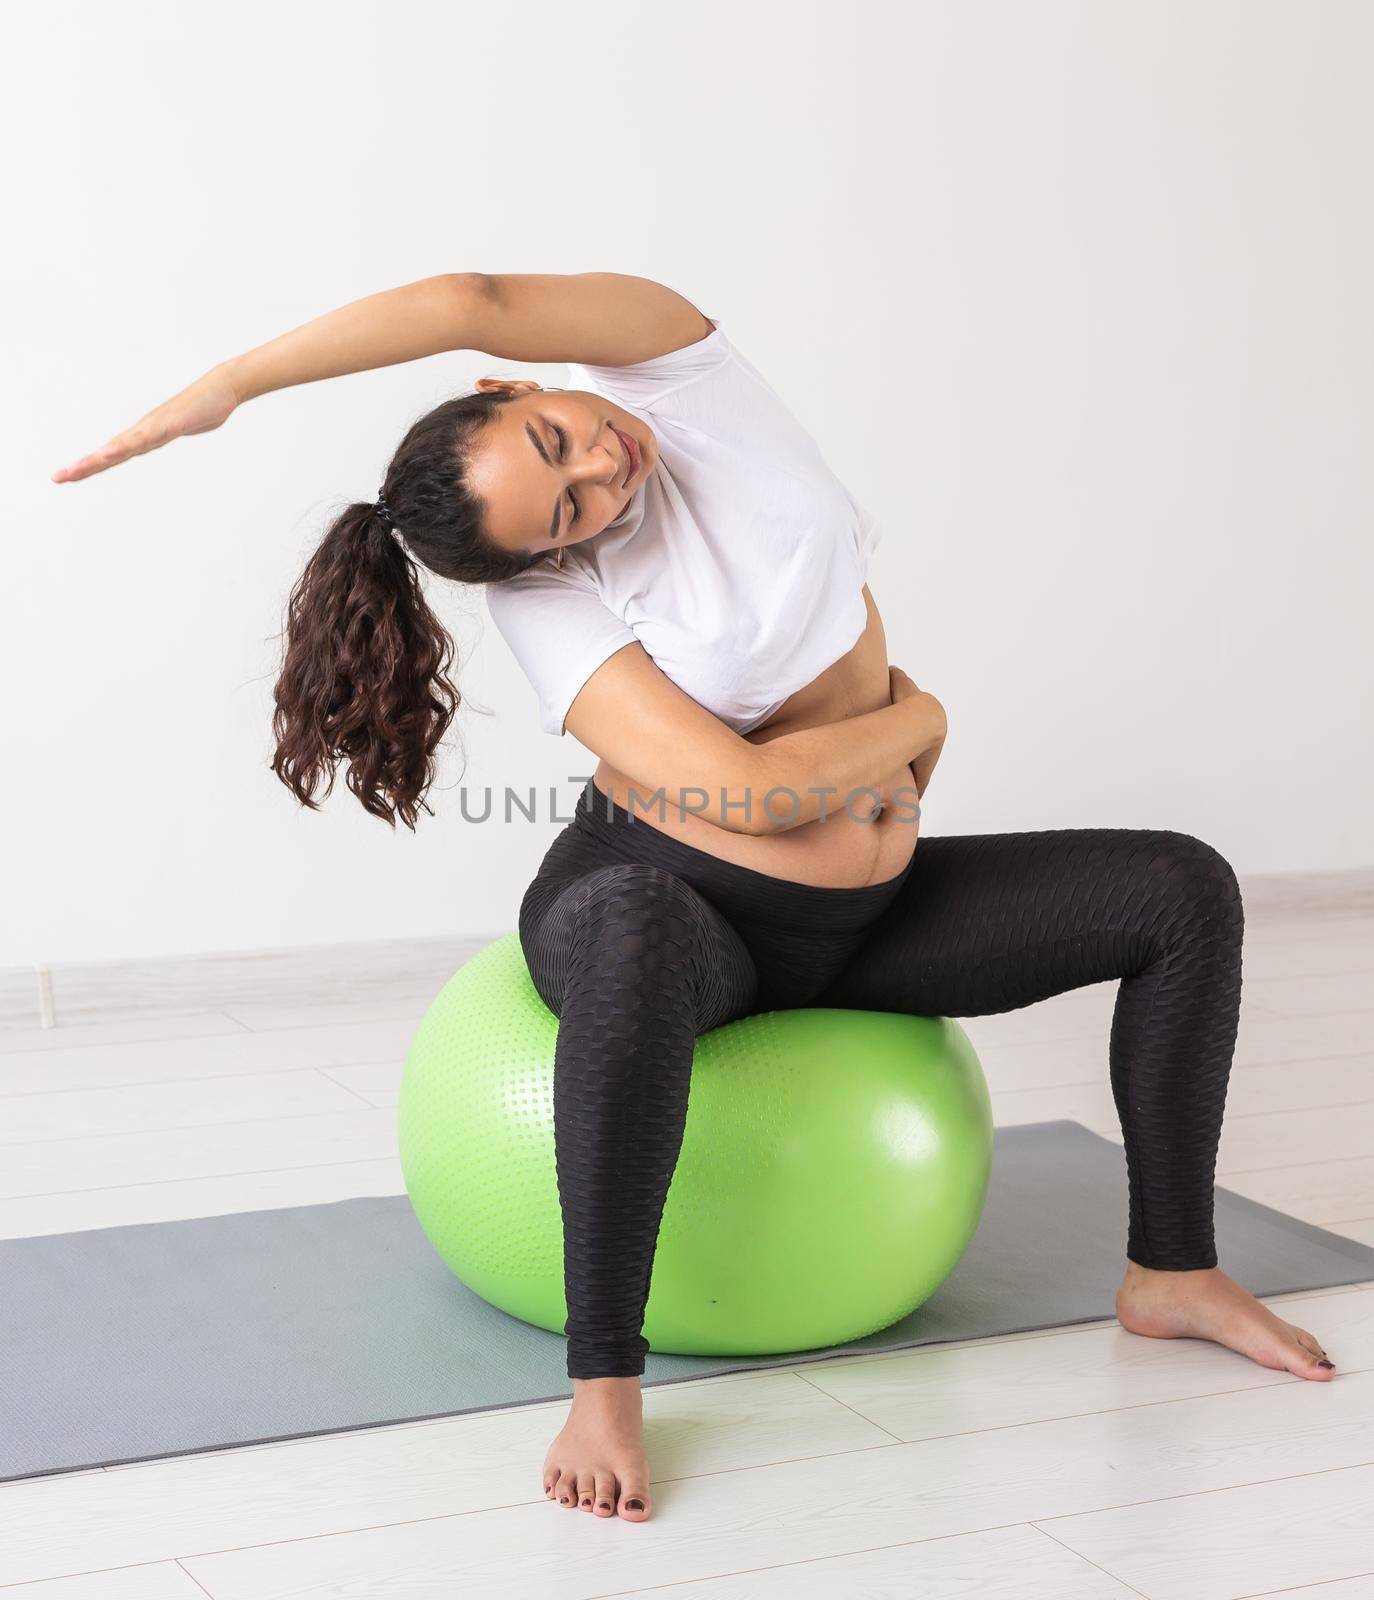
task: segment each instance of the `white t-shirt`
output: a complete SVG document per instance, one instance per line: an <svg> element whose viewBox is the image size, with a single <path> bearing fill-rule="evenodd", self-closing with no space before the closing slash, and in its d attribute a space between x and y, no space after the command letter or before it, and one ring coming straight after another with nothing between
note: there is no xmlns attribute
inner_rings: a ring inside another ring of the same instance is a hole
<svg viewBox="0 0 1374 1600"><path fill-rule="evenodd" d="M869 555L882 536L874 520L828 468L815 441L712 318L713 332L681 349L625 367L570 364L570 387L600 393L648 423L659 443L660 458L622 515L591 539L566 547L562 570L545 561L485 589L490 614L537 693L543 730L562 736L567 710L587 679L618 649L637 640L664 673L701 705L742 734L765 722L787 698L854 647L867 622L863 595Z"/></svg>

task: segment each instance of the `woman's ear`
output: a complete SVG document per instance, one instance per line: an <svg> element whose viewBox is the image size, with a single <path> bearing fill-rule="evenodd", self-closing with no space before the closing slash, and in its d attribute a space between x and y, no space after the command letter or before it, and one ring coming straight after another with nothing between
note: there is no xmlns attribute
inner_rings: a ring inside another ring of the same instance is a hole
<svg viewBox="0 0 1374 1600"><path fill-rule="evenodd" d="M528 379L520 380L487 377L476 380L475 389L480 392L493 392L508 391L512 393L520 393L537 391L542 387L537 381Z"/></svg>

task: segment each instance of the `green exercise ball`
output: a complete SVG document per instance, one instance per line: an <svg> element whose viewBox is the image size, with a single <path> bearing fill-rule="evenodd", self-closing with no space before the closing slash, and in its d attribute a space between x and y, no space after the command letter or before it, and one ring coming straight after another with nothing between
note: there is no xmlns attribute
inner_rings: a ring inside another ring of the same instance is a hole
<svg viewBox="0 0 1374 1600"><path fill-rule="evenodd" d="M758 1013L720 1026L696 1040L684 1140L661 1223L642 1333L654 1352L746 1357L815 1349L855 1340L898 1321L927 1299L957 1264L978 1226L990 1177L994 1130L987 1086L971 1042L953 1019L814 1007ZM398 1107L399 1153L408 1195L420 1225L445 1263L469 1289L514 1317L555 1332L565 1332L562 1220L556 1179L553 1116L554 1053L558 1022L534 987L514 931L479 952L444 986L422 1021L407 1058Z"/></svg>

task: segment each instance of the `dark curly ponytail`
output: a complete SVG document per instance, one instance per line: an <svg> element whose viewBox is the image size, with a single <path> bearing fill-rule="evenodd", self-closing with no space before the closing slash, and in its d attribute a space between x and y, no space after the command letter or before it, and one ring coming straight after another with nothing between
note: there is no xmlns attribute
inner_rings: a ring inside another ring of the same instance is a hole
<svg viewBox="0 0 1374 1600"><path fill-rule="evenodd" d="M368 811L394 825L397 818L413 830L435 771L436 753L462 699L448 675L453 660L454 642L426 601L417 561L437 575L469 584L499 581L525 569L531 560L495 546L480 533L481 502L465 485L467 453L475 436L510 395L479 392L443 403L411 426L388 467L382 489L394 530L371 503L355 502L337 516L294 587L287 605L284 660L275 691L273 771L303 805L317 810L316 792L331 793L338 763L347 762L347 784Z"/></svg>

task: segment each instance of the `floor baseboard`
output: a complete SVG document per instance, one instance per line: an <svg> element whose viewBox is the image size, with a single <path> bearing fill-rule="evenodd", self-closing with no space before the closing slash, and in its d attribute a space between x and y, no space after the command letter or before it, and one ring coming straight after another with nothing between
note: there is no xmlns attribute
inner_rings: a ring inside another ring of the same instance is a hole
<svg viewBox="0 0 1374 1600"><path fill-rule="evenodd" d="M459 937L374 941L104 962L55 964L48 968L51 1022L44 1022L40 974L36 969L0 970L0 1030L107 1022L145 1016L220 1009L245 1004L278 1006L357 1003L383 997L388 1001L431 998L462 962L496 935L487 938Z"/></svg>

